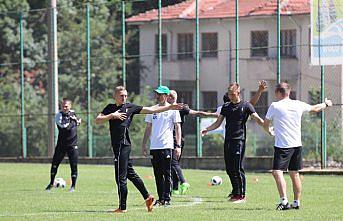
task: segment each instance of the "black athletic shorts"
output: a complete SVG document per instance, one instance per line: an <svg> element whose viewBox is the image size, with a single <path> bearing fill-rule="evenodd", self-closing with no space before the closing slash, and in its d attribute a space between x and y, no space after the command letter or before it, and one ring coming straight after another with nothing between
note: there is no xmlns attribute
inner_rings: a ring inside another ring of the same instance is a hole
<svg viewBox="0 0 343 221"><path fill-rule="evenodd" d="M302 153L302 147L300 146L301 147L288 148L284 148L274 147L274 155L273 166L273 170L277 170L288 171L286 170L293 171L298 171L302 169L302 156L301 151Z"/></svg>

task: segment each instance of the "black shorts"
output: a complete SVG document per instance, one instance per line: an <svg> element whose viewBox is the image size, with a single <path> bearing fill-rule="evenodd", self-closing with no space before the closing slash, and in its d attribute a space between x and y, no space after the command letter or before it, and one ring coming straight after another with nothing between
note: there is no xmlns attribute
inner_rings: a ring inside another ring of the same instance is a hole
<svg viewBox="0 0 343 221"><path fill-rule="evenodd" d="M302 147L300 146L301 147L288 148L284 148L274 147L274 155L273 166L273 170L277 170L288 171L286 170L293 171L298 171L302 169Z"/></svg>

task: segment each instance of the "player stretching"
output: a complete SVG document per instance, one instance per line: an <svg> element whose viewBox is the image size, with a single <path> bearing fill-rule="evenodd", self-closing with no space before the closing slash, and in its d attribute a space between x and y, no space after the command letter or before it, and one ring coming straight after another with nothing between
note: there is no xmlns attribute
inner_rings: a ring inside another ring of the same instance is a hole
<svg viewBox="0 0 343 221"><path fill-rule="evenodd" d="M153 207L154 197L149 194L143 182L133 168L132 161L130 158L131 147L131 143L129 135L129 128L135 114L144 114L157 113L173 109L180 109L183 107L179 105L173 105L161 107L154 106L152 107L144 107L136 105L132 103L126 103L127 97L127 90L122 86L117 86L114 91L114 96L115 104L108 104L96 118L96 123L99 124L109 122L111 141L114 155L115 177L118 188L119 202L119 208L114 211L116 213L123 213L127 212L126 207L127 196L128 192L127 187L127 178L135 185L135 187L139 190L145 201L148 212L151 212Z"/></svg>
<svg viewBox="0 0 343 221"><path fill-rule="evenodd" d="M291 100L289 97L291 89L290 85L284 82L277 85L275 91L275 96L278 101L272 103L268 110L264 124L264 128L268 133L270 122L273 121L275 136L273 171L272 173L275 180L280 197L280 202L276 209L277 210L286 210L291 208L298 209L300 205L301 189L302 189L301 182L299 175L299 171L302 167L302 158L301 153L302 149L301 134L301 117L304 112L318 112L329 106L332 106L332 101L325 98L325 102L316 105L312 105L296 100ZM287 171L288 170L293 184L294 200L293 204L289 205L286 193L286 183L283 175L283 171Z"/></svg>
<svg viewBox="0 0 343 221"><path fill-rule="evenodd" d="M226 171L231 181L232 189L229 200L234 203L240 203L245 202L246 179L242 161L244 156L245 150L246 128L246 123L250 115L259 125L263 126L263 121L255 111L255 110L251 103L240 100L240 86L236 83L232 83L228 88L228 94L230 101L229 103L225 103L222 108L217 120L211 125L201 131L202 135L206 135L208 131L214 130L219 127L225 118L226 120L224 150L224 158L226 167Z"/></svg>
<svg viewBox="0 0 343 221"><path fill-rule="evenodd" d="M68 98L63 98L62 104L62 110L56 114L55 119L59 132L58 137L57 143L53 157L52 162L50 174L50 182L46 188L46 191L50 191L53 186L54 180L57 173L58 168L61 162L66 154L68 155L71 171L71 178L72 182L71 187L69 191L74 193L77 177L78 146L77 141L77 126L81 124L81 119L77 119L77 118L73 110L71 110L72 102Z"/></svg>

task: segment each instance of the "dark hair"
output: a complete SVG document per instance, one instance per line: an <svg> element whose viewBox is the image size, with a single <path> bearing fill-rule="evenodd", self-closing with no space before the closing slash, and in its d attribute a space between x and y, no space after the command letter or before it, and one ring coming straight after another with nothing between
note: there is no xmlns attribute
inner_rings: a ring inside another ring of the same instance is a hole
<svg viewBox="0 0 343 221"><path fill-rule="evenodd" d="M285 96L290 94L291 88L289 84L285 82L282 82L276 85L276 87L275 92L279 92L282 96Z"/></svg>
<svg viewBox="0 0 343 221"><path fill-rule="evenodd" d="M228 95L228 92L226 92L223 97L223 102L225 103L230 102L230 99Z"/></svg>

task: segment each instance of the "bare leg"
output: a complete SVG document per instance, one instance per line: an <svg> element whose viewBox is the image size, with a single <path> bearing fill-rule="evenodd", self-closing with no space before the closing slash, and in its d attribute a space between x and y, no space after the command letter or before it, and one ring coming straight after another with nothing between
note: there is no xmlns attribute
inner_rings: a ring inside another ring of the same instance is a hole
<svg viewBox="0 0 343 221"><path fill-rule="evenodd" d="M272 173L276 183L280 197L281 198L282 198L286 197L287 193L286 195L286 182L283 175L283 171L281 170L273 170L273 172Z"/></svg>
<svg viewBox="0 0 343 221"><path fill-rule="evenodd" d="M294 196L294 200L300 200L301 196L302 185L301 183L300 176L298 171L289 171L290 177L292 181Z"/></svg>

